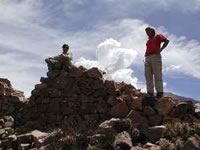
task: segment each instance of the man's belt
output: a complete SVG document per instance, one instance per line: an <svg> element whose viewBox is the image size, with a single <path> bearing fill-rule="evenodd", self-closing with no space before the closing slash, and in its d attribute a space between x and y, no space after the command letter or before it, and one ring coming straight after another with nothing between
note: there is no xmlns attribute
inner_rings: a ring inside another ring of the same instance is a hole
<svg viewBox="0 0 200 150"><path fill-rule="evenodd" d="M156 55L160 55L160 52L153 52L149 53L146 53L145 56Z"/></svg>

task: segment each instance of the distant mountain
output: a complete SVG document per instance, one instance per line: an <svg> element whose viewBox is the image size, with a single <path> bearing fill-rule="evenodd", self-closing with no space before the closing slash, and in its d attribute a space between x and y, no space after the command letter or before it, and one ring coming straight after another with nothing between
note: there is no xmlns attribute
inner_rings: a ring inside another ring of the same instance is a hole
<svg viewBox="0 0 200 150"><path fill-rule="evenodd" d="M188 101L188 100L193 102L194 103L200 103L200 101L196 100L195 100L191 98L180 96L170 92L167 92L163 95L166 96L172 97L172 98L177 100L178 102L183 101Z"/></svg>

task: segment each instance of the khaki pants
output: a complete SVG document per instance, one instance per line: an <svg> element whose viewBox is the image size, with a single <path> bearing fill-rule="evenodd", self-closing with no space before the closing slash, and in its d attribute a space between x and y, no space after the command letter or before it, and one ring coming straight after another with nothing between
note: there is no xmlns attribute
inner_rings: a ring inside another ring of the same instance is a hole
<svg viewBox="0 0 200 150"><path fill-rule="evenodd" d="M162 66L161 55L159 54L151 54L153 55L146 56L145 59L145 76L146 80L147 92L152 93L154 93L154 82L155 84L155 88L158 94L158 92L163 92L163 88L162 71Z"/></svg>

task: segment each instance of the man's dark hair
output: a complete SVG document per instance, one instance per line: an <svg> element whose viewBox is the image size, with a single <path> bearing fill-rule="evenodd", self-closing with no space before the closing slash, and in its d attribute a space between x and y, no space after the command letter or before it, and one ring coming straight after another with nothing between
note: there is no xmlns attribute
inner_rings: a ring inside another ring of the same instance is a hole
<svg viewBox="0 0 200 150"><path fill-rule="evenodd" d="M150 27L145 28L145 31L150 30L151 30L153 36L155 36L156 32L154 31L156 30Z"/></svg>
<svg viewBox="0 0 200 150"><path fill-rule="evenodd" d="M67 44L63 44L62 48L66 48L69 49L69 46Z"/></svg>

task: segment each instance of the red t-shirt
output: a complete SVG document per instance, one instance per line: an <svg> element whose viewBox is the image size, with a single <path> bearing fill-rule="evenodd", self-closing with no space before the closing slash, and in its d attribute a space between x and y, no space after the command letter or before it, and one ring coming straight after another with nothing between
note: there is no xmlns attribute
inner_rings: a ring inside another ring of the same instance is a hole
<svg viewBox="0 0 200 150"><path fill-rule="evenodd" d="M147 41L146 46L146 54L149 54L155 52L160 52L160 45L162 41L166 39L166 37L161 34L157 34L159 35L154 35L156 36L152 37Z"/></svg>

